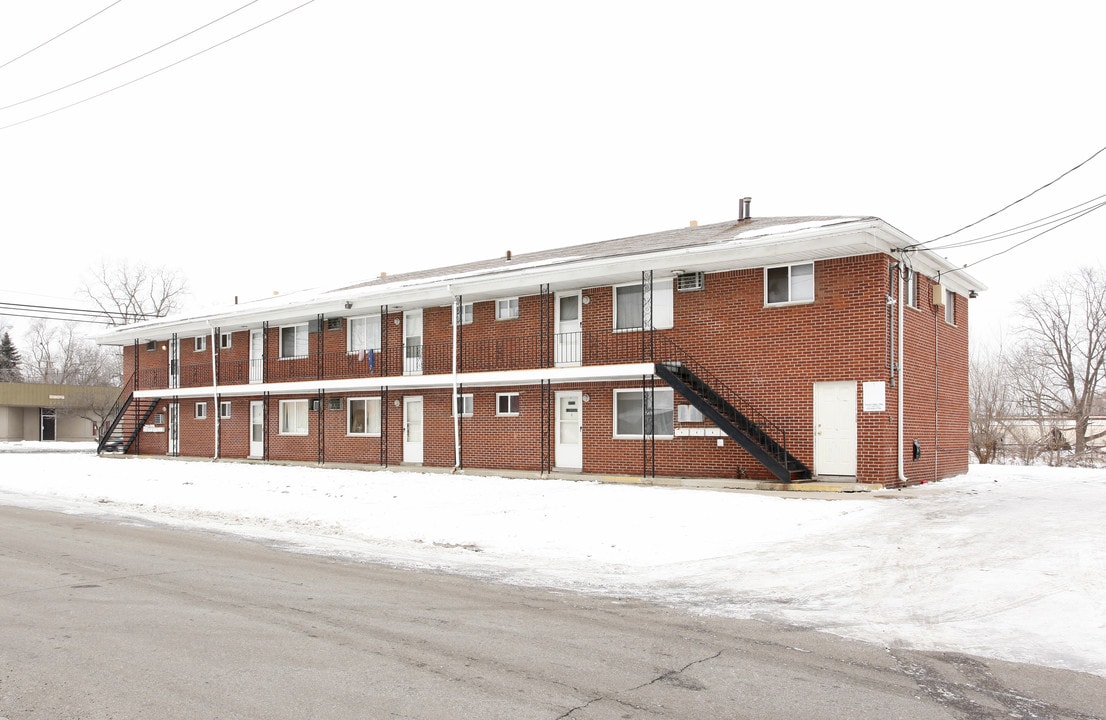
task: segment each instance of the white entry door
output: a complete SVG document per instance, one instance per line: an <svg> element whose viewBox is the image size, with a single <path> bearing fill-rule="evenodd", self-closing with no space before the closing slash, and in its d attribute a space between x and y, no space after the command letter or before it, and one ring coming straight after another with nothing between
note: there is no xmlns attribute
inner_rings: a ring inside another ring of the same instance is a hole
<svg viewBox="0 0 1106 720"><path fill-rule="evenodd" d="M249 351L249 383L258 383L263 382L263 333L262 329L252 329L250 332Z"/></svg>
<svg viewBox="0 0 1106 720"><path fill-rule="evenodd" d="M249 456L252 458L260 458L264 457L264 401L251 401L250 406L250 427Z"/></svg>
<svg viewBox="0 0 1106 720"><path fill-rule="evenodd" d="M179 455L180 451L180 426L179 403L169 403L168 408L168 455L175 456Z"/></svg>
<svg viewBox="0 0 1106 720"><path fill-rule="evenodd" d="M410 463L423 463L423 399L420 395L415 397L404 397L404 427L403 450L403 462Z"/></svg>
<svg viewBox="0 0 1106 720"><path fill-rule="evenodd" d="M579 291L556 293L555 300L555 327L554 360L556 366L576 366L581 364L582 354L581 295Z"/></svg>
<svg viewBox="0 0 1106 720"><path fill-rule="evenodd" d="M561 391L556 393L555 464L556 468L578 470L582 469L582 393L578 391Z"/></svg>
<svg viewBox="0 0 1106 720"><path fill-rule="evenodd" d="M180 339L174 336L168 343L168 369L169 377L168 388L173 389L180 387Z"/></svg>
<svg viewBox="0 0 1106 720"><path fill-rule="evenodd" d="M404 311L404 375L418 375L422 373L423 343L423 317L421 309Z"/></svg>
<svg viewBox="0 0 1106 720"><path fill-rule="evenodd" d="M815 427L814 450L814 473L820 476L857 476L857 383L852 381L839 382L822 382L814 384L814 421Z"/></svg>

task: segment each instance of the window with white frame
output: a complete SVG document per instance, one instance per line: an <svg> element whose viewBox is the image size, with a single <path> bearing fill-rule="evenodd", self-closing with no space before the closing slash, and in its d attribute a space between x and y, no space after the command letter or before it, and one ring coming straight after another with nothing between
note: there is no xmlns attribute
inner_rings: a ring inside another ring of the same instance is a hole
<svg viewBox="0 0 1106 720"><path fill-rule="evenodd" d="M473 303L469 302L470 303L463 303L456 307L456 313L455 324L471 324L473 321Z"/></svg>
<svg viewBox="0 0 1106 720"><path fill-rule="evenodd" d="M765 304L782 304L808 302L814 301L814 263L800 264L765 268Z"/></svg>
<svg viewBox="0 0 1106 720"><path fill-rule="evenodd" d="M904 287L905 301L908 307L918 308L918 276L916 272L912 270L908 270Z"/></svg>
<svg viewBox="0 0 1106 720"><path fill-rule="evenodd" d="M519 317L519 300L517 297L500 299L496 301L496 320L515 319Z"/></svg>
<svg viewBox="0 0 1106 720"><path fill-rule="evenodd" d="M474 403L472 394L459 394L454 396L455 400L455 415L463 417L471 417L473 414Z"/></svg>
<svg viewBox="0 0 1106 720"><path fill-rule="evenodd" d="M227 401L222 401L219 405L219 415L221 419L231 418L231 402Z"/></svg>
<svg viewBox="0 0 1106 720"><path fill-rule="evenodd" d="M347 434L351 436L379 436L381 432L381 397L371 397L367 398L352 398L347 401Z"/></svg>
<svg viewBox="0 0 1106 720"><path fill-rule="evenodd" d="M308 347L309 327L307 323L297 324L298 325L284 326L280 328L280 359L304 357L308 356Z"/></svg>
<svg viewBox="0 0 1106 720"><path fill-rule="evenodd" d="M284 435L308 435L309 400L305 399L299 400L281 400L279 404L279 434Z"/></svg>
<svg viewBox="0 0 1106 720"><path fill-rule="evenodd" d="M674 433L673 412L673 393L672 389L656 388L651 390L633 389L620 389L614 391L614 438L641 438L644 434L659 437L672 437ZM647 413L645 407L650 401L652 405L652 413Z"/></svg>
<svg viewBox="0 0 1106 720"><path fill-rule="evenodd" d="M364 350L370 350L379 351L381 344L381 320L379 315L352 317L347 320L347 351L352 353Z"/></svg>
<svg viewBox="0 0 1106 720"><path fill-rule="evenodd" d="M674 311L673 286L671 278L653 281L651 297L645 297L643 291L644 286L641 282L614 286L613 291L614 298L613 323L615 330L629 330L642 329L646 311L651 309L653 328L668 329L674 327Z"/></svg>
<svg viewBox="0 0 1106 720"><path fill-rule="evenodd" d="M207 336L198 336L194 338L194 347L196 352L201 352L206 350Z"/></svg>
<svg viewBox="0 0 1106 720"><path fill-rule="evenodd" d="M518 416L520 411L519 393L515 392L511 393L497 393L496 398L496 416Z"/></svg>
<svg viewBox="0 0 1106 720"><path fill-rule="evenodd" d="M232 347L232 333L220 333L220 349L227 349Z"/></svg>
<svg viewBox="0 0 1106 720"><path fill-rule="evenodd" d="M953 326L955 323L955 300L956 296L954 292L944 288L945 314L945 322Z"/></svg>
<svg viewBox="0 0 1106 720"><path fill-rule="evenodd" d="M195 419L206 419L207 415L207 402L197 402L195 405Z"/></svg>

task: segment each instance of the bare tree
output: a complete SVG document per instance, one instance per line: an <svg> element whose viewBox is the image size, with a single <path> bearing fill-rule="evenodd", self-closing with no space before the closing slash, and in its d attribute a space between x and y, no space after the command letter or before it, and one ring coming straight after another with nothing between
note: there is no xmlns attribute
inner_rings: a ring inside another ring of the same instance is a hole
<svg viewBox="0 0 1106 720"><path fill-rule="evenodd" d="M1088 428L1095 399L1106 383L1106 278L1102 269L1086 267L1070 273L1021 298L1018 305L1023 324L1020 332L1026 361L1026 375L1019 375L1019 387L1025 401L1031 398L1025 387L1028 381L1040 416L1064 417L1073 423L1074 452L1080 458L1088 448L1088 442L1106 436L1106 432L1089 435Z"/></svg>
<svg viewBox="0 0 1106 720"><path fill-rule="evenodd" d="M167 315L180 309L188 292L187 283L180 271L163 267L151 267L141 263L133 265L123 262L109 263L103 260L100 265L85 282L78 292L87 297L103 311L112 325L122 325Z"/></svg>
<svg viewBox="0 0 1106 720"><path fill-rule="evenodd" d="M75 323L57 324L39 320L30 325L25 342L28 354L23 360L24 378L32 382L75 385L119 385L122 369L122 358L117 349L102 347L79 333Z"/></svg>
<svg viewBox="0 0 1106 720"><path fill-rule="evenodd" d="M969 367L969 411L970 449L980 464L996 462L1002 451L1006 433L1006 422L1012 410L1012 395L1010 379L1010 366L1004 361L1001 349L997 352L973 352Z"/></svg>

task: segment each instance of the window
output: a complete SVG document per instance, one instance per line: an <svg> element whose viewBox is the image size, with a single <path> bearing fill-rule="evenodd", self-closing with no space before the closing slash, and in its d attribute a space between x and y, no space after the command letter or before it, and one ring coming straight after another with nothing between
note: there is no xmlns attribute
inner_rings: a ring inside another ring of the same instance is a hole
<svg viewBox="0 0 1106 720"><path fill-rule="evenodd" d="M207 336L198 336L194 338L194 346L196 352L201 352L206 350L206 346Z"/></svg>
<svg viewBox="0 0 1106 720"><path fill-rule="evenodd" d="M207 415L207 402L197 402L195 405L195 419L206 419Z"/></svg>
<svg viewBox="0 0 1106 720"><path fill-rule="evenodd" d="M165 413L159 413L161 412L153 414L153 421L154 425L165 425Z"/></svg>
<svg viewBox="0 0 1106 720"><path fill-rule="evenodd" d="M519 393L497 393L496 398L496 412L497 416L515 416L519 414Z"/></svg>
<svg viewBox="0 0 1106 720"><path fill-rule="evenodd" d="M377 352L381 346L381 320L379 315L368 316L349 318L347 324L347 351L351 353L372 349Z"/></svg>
<svg viewBox="0 0 1106 720"><path fill-rule="evenodd" d="M220 402L219 409L219 417L223 419L231 417L231 402L226 401Z"/></svg>
<svg viewBox="0 0 1106 720"><path fill-rule="evenodd" d="M471 324L473 321L473 303L463 303L457 307L457 316L455 319L455 324ZM456 319L461 322L456 323Z"/></svg>
<svg viewBox="0 0 1106 720"><path fill-rule="evenodd" d="M470 417L473 415L473 394L462 394L460 395L455 395L455 416ZM516 403L516 413L517 411L517 401Z"/></svg>
<svg viewBox="0 0 1106 720"><path fill-rule="evenodd" d="M381 431L381 400L378 396L373 398L350 398L347 404L347 434L353 436L379 436Z"/></svg>
<svg viewBox="0 0 1106 720"><path fill-rule="evenodd" d="M220 333L220 349L226 349L231 348L232 344L232 333Z"/></svg>
<svg viewBox="0 0 1106 720"><path fill-rule="evenodd" d="M308 353L308 325L305 323L296 325L280 327L280 358L306 357Z"/></svg>
<svg viewBox="0 0 1106 720"><path fill-rule="evenodd" d="M496 320L514 319L519 317L519 312L518 297L502 299L496 300Z"/></svg>
<svg viewBox="0 0 1106 720"><path fill-rule="evenodd" d="M641 438L643 434L651 434L657 437L672 437L674 433L673 414L673 391L669 389L656 389L644 392L640 389L614 390L614 437L619 438ZM653 405L652 414L647 418L644 409L645 399L651 396Z"/></svg>
<svg viewBox="0 0 1106 720"><path fill-rule="evenodd" d="M907 274L904 289L905 297L905 301L908 306L918 308L918 296L917 273L910 269Z"/></svg>
<svg viewBox="0 0 1106 720"><path fill-rule="evenodd" d="M301 400L282 400L279 404L279 433L283 435L308 435L309 400L305 399Z"/></svg>
<svg viewBox="0 0 1106 720"><path fill-rule="evenodd" d="M954 292L944 288L945 300L945 320L948 324L953 325L955 324L955 300L956 296Z"/></svg>
<svg viewBox="0 0 1106 720"><path fill-rule="evenodd" d="M614 286L614 330L628 330L641 329L644 324L644 313L646 309L646 300L643 296L643 284L639 283ZM672 279L665 279L653 282L651 298L652 327L666 329L674 326Z"/></svg>
<svg viewBox="0 0 1106 720"><path fill-rule="evenodd" d="M765 268L765 304L779 304L809 302L814 301L814 266L812 262L805 264Z"/></svg>

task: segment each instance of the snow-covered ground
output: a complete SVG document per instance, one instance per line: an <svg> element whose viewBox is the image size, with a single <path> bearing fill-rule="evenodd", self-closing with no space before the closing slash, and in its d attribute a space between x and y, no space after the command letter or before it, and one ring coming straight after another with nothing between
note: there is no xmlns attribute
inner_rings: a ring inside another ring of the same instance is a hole
<svg viewBox="0 0 1106 720"><path fill-rule="evenodd" d="M1106 470L973 466L967 476L909 489L827 497L819 493L766 494L580 482L156 459L97 458L87 445L84 453L40 452L72 445L0 442L0 504L109 516L232 533L264 540L285 548L411 568L429 568L510 583L645 599L701 612L798 624L852 638L898 646L958 651L1106 675Z"/></svg>

